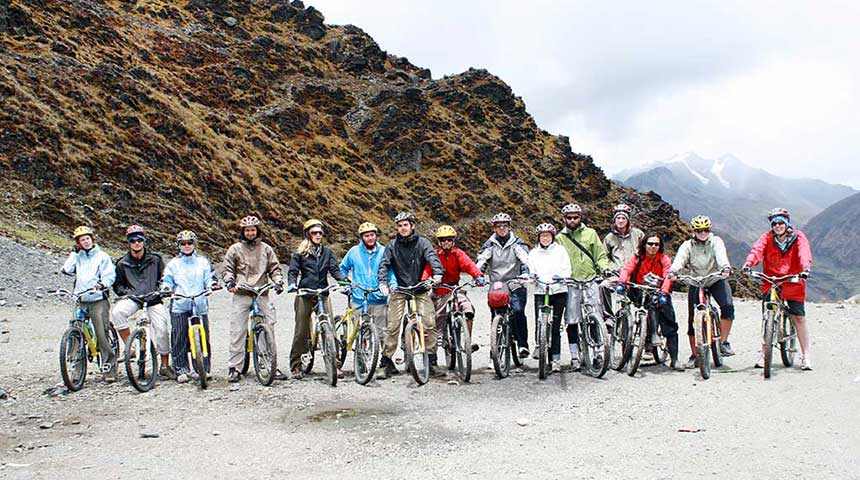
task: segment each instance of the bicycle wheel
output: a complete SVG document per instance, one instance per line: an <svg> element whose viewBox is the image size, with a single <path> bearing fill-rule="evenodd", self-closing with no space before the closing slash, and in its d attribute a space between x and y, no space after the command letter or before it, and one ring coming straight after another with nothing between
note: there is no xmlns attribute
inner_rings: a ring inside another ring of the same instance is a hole
<svg viewBox="0 0 860 480"><path fill-rule="evenodd" d="M348 335L348 324L344 322L342 316L338 315L333 318L335 340L336 356L337 364L338 368L342 368L345 363L348 351L347 345Z"/></svg>
<svg viewBox="0 0 860 480"><path fill-rule="evenodd" d="M647 337L645 330L646 328L646 320L644 312L638 311L632 327L632 340L629 349L629 364L628 375L632 377L637 371L640 365Z"/></svg>
<svg viewBox="0 0 860 480"><path fill-rule="evenodd" d="M793 367L795 356L797 349L797 338L796 327L793 319L787 315L783 314L780 321L780 330L782 333L782 337L779 343L780 352L783 364L786 367Z"/></svg>
<svg viewBox="0 0 860 480"><path fill-rule="evenodd" d="M632 337L632 331L630 327L630 320L629 311L625 308L620 311L616 316L615 323L615 328L611 336L610 351L610 368L618 371L622 371L629 361L629 356Z"/></svg>
<svg viewBox="0 0 860 480"><path fill-rule="evenodd" d="M378 363L380 351L379 339L375 330L372 326L369 321L365 322L363 321L360 327L355 341L354 354L354 372L356 384L365 385L371 381L373 377Z"/></svg>
<svg viewBox="0 0 860 480"><path fill-rule="evenodd" d="M712 341L711 346L711 350L713 358L714 366L718 367L722 367L723 363L721 344L722 345L720 326L720 320L719 315L716 310L712 308L711 311Z"/></svg>
<svg viewBox="0 0 860 480"><path fill-rule="evenodd" d="M125 367L128 379L134 388L141 392L146 392L152 389L155 383L157 376L158 360L154 344L150 342L145 329L141 328L137 328L132 332L127 341L125 349L127 353L125 361ZM137 353L136 359L130 354L132 351Z"/></svg>
<svg viewBox="0 0 860 480"><path fill-rule="evenodd" d="M65 332L61 340L59 351L59 362L61 375L63 382L69 391L77 391L81 389L85 381L87 370L87 353L85 337L82 331L78 327L71 326Z"/></svg>
<svg viewBox="0 0 860 480"><path fill-rule="evenodd" d="M334 334L330 323L326 320L319 322L320 331L319 334L319 343L321 347L321 353L324 361L326 374L326 383L332 386L336 386L337 382L337 375L338 361L336 357L337 351L336 351Z"/></svg>
<svg viewBox="0 0 860 480"><path fill-rule="evenodd" d="M250 356L253 349L253 335L246 335L245 348L245 352L244 356L243 361L239 370L242 376L246 375L249 369L251 362ZM257 319L253 318L248 321L253 323Z"/></svg>
<svg viewBox="0 0 860 480"><path fill-rule="evenodd" d="M277 369L277 354L274 334L270 325L264 322L260 322L255 325L254 330L254 342L253 361L257 380L264 386L269 386L273 383Z"/></svg>
<svg viewBox="0 0 860 480"><path fill-rule="evenodd" d="M543 380L546 379L548 371L547 358L547 329L547 322L549 315L545 312L541 312L540 317L536 325L537 329L538 366L538 373L539 379Z"/></svg>
<svg viewBox="0 0 860 480"><path fill-rule="evenodd" d="M583 358L585 359L586 371L589 375L599 379L607 372L609 365L609 346L608 335L605 324L598 316L592 313L587 316L585 324L587 328L581 329L587 334L584 336L580 336L582 343L584 338L588 341L583 344Z"/></svg>
<svg viewBox="0 0 860 480"><path fill-rule="evenodd" d="M300 361L301 369L304 374L310 374L313 368L315 359L315 353L319 340L314 330L317 324L314 312L310 325L310 333L307 342L306 353L302 355Z"/></svg>
<svg viewBox="0 0 860 480"><path fill-rule="evenodd" d="M764 378L770 378L772 365L773 355L774 334L775 334L774 328L776 323L775 312L771 310L767 310L764 314L763 351L763 361Z"/></svg>
<svg viewBox="0 0 860 480"><path fill-rule="evenodd" d="M422 348L421 332L417 323L422 318L418 317L417 319L409 321L406 328L406 357L408 369L418 385L425 385L429 379L429 370L430 366L429 355L424 347Z"/></svg>
<svg viewBox="0 0 860 480"><path fill-rule="evenodd" d="M498 314L493 317L491 325L491 349L490 353L496 375L499 380L505 378L510 374L511 346L510 334L505 316Z"/></svg>
<svg viewBox="0 0 860 480"><path fill-rule="evenodd" d="M668 353L666 339L662 335L659 324L656 320L655 323L658 336L660 339L660 343L656 345L652 345L651 352L655 362L658 365L665 363L668 357ZM654 315L653 311L651 314ZM650 331L649 334L650 337Z"/></svg>
<svg viewBox="0 0 860 480"><path fill-rule="evenodd" d="M458 326L459 319L455 319L455 315L451 315L448 320L446 327L443 331L444 336L443 343L443 351L445 354L445 363L449 371L450 370L454 370L457 365L457 358L458 340L456 331L459 327Z"/></svg>
<svg viewBox="0 0 860 480"><path fill-rule="evenodd" d="M708 340L710 331L710 325L711 319L708 313L702 313L697 315L697 350L699 367L702 378L706 380L710 378L711 370L710 358L711 350Z"/></svg>
<svg viewBox="0 0 860 480"><path fill-rule="evenodd" d="M198 328L193 328L193 339L195 355L193 360L199 377L199 385L201 389L206 389L208 386L208 378L204 363L203 344L199 328L202 328L202 326Z"/></svg>
<svg viewBox="0 0 860 480"><path fill-rule="evenodd" d="M459 319L455 330L456 334L456 351L457 357L456 366L459 378L466 383L470 382L472 366L472 352L471 337L467 326L464 326L462 319Z"/></svg>

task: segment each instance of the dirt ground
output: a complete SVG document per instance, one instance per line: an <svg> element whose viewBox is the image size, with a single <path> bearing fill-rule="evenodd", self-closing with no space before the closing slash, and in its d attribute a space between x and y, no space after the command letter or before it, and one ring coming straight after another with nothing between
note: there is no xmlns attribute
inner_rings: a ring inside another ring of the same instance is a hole
<svg viewBox="0 0 860 480"><path fill-rule="evenodd" d="M333 389L322 382L320 361L313 376L262 387L249 377L235 387L225 382L229 294L220 292L211 298L215 383L203 392L194 385L161 381L150 393L137 394L124 378L109 386L90 373L83 391L54 397L43 393L60 382L56 355L71 307L44 302L34 306L0 308L0 362L0 385L9 395L0 402L0 478L113 478L141 472L153 478L308 477L333 479L360 473L375 478L535 478L784 478L860 478L860 343L859 306L809 305L815 362L812 373L779 367L767 382L753 366L760 327L758 303L738 301L738 316L731 340L737 353L706 382L695 371L673 372L662 366L646 366L636 378L610 371L602 380L567 371L539 381L533 361L506 380L496 380L489 365L486 293L472 292L478 306L476 337L482 348L474 355L475 373L472 384L457 384L453 375L417 388L406 375L360 387L348 376ZM279 320L276 329L281 362L287 363L293 323L293 294L276 298ZM344 310L343 296L336 295L335 310ZM685 312L681 297L675 297L676 311ZM682 357L690 353L682 337Z"/></svg>

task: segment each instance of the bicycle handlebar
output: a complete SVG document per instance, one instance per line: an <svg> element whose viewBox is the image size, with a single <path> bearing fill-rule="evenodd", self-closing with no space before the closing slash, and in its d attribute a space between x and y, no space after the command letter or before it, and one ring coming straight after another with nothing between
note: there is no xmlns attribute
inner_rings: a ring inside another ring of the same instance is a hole
<svg viewBox="0 0 860 480"><path fill-rule="evenodd" d="M183 299L194 300L201 296L208 296L215 292L211 289L207 289L193 296L185 295L173 292L170 296L164 297L171 300L176 299Z"/></svg>
<svg viewBox="0 0 860 480"><path fill-rule="evenodd" d="M63 295L74 298L76 300L89 293L101 292L103 290L98 290L92 287L79 293L74 293L74 292L64 288L62 288L48 294L52 296L58 296Z"/></svg>
<svg viewBox="0 0 860 480"><path fill-rule="evenodd" d="M461 284L448 284L442 283L435 285L435 288L441 288L449 290L449 294L453 294L462 289L472 287L476 285L474 280Z"/></svg>
<svg viewBox="0 0 860 480"><path fill-rule="evenodd" d="M626 282L625 285L633 288L637 288L643 290L657 292L661 291L660 287L656 287L648 285L633 283L635 282Z"/></svg>
<svg viewBox="0 0 860 480"><path fill-rule="evenodd" d="M800 274L785 275L777 277L772 277L760 272L755 271L751 271L747 273L753 278L754 278L766 281L772 285L775 285L781 283L799 283L801 278L802 278Z"/></svg>
<svg viewBox="0 0 860 480"><path fill-rule="evenodd" d="M254 294L257 297L261 296L268 292L271 289L275 287L275 283L270 282L260 287L253 287L249 285L244 284L235 286L237 289L243 291Z"/></svg>
<svg viewBox="0 0 860 480"><path fill-rule="evenodd" d="M299 296L319 296L327 293L332 290L342 288L342 286L335 284L336 285L331 285L321 289L312 289L302 288L298 289L297 294Z"/></svg>
<svg viewBox="0 0 860 480"><path fill-rule="evenodd" d="M401 293L409 295L415 295L418 290L427 289L433 286L433 281L428 279L418 283L418 284L408 287L399 286L390 290L393 292Z"/></svg>
<svg viewBox="0 0 860 480"><path fill-rule="evenodd" d="M722 272L716 272L705 276L697 277L689 275L676 275L677 280L690 286L698 287L703 287L706 282L714 278L723 278Z"/></svg>
<svg viewBox="0 0 860 480"><path fill-rule="evenodd" d="M128 294L123 296L118 297L117 300L129 299L137 302L144 303L148 303L149 301L165 299L165 295L158 291L154 291L144 295L132 295Z"/></svg>
<svg viewBox="0 0 860 480"><path fill-rule="evenodd" d="M604 280L604 277L596 275L586 280L579 280L575 278L571 277L566 277L554 276L553 278L568 286L582 287L594 282L600 282Z"/></svg>

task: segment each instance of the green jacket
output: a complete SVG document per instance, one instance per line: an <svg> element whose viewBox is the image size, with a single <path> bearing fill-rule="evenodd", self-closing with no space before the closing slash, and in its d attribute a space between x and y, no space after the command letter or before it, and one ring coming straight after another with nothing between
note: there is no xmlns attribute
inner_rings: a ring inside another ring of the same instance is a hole
<svg viewBox="0 0 860 480"><path fill-rule="evenodd" d="M565 248L571 263L572 277L578 280L587 280L609 269L608 257L604 246L595 230L581 224L573 233L566 227L557 235L555 241ZM578 247L571 240L571 236L586 249L590 252L597 265L597 270L591 259Z"/></svg>

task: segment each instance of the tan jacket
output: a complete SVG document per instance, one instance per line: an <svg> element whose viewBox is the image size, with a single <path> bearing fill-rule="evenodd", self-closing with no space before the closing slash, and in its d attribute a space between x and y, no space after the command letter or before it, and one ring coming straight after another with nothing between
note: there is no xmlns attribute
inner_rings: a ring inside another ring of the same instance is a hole
<svg viewBox="0 0 860 480"><path fill-rule="evenodd" d="M225 256L222 278L225 284L232 281L239 285L248 285L254 287L260 287L268 283L269 279L276 283L282 283L283 279L280 264L273 248L259 239L249 242L237 242L230 247Z"/></svg>
<svg viewBox="0 0 860 480"><path fill-rule="evenodd" d="M617 271L621 270L631 258L637 254L639 244L645 234L642 230L634 227L629 227L627 234L621 234L613 230L604 237L603 243L610 261L610 268Z"/></svg>

